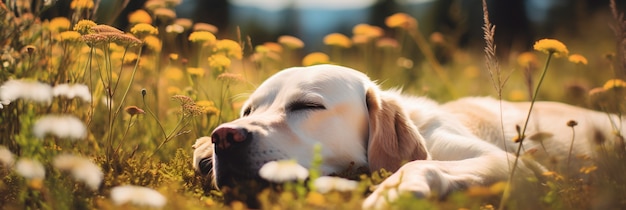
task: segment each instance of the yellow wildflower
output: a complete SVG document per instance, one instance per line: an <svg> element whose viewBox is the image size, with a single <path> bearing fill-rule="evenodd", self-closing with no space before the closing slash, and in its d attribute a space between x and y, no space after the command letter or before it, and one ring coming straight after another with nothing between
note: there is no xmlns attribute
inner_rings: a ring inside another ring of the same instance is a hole
<svg viewBox="0 0 626 210"><path fill-rule="evenodd" d="M521 66L525 68L528 67L533 67L537 66L538 62L537 56L534 53L530 52L522 52L517 58L517 63Z"/></svg>
<svg viewBox="0 0 626 210"><path fill-rule="evenodd" d="M576 64L581 64L586 65L588 64L588 60L583 56L579 54L573 54L568 57L568 59L569 61Z"/></svg>
<svg viewBox="0 0 626 210"><path fill-rule="evenodd" d="M52 19L51 19L49 23L50 27L50 30L57 32L59 32L64 31L69 29L71 24L69 19L68 19L64 17L57 17Z"/></svg>
<svg viewBox="0 0 626 210"><path fill-rule="evenodd" d="M352 44L350 39L346 36L342 34L338 33L333 33L324 37L323 41L325 45L336 46L346 48L350 48Z"/></svg>
<svg viewBox="0 0 626 210"><path fill-rule="evenodd" d="M237 82L244 81L243 77L239 74L237 74L225 72L218 75L217 78L219 80L230 82Z"/></svg>
<svg viewBox="0 0 626 210"><path fill-rule="evenodd" d="M626 88L626 82L620 79L610 79L603 85L603 89L606 90L608 90L616 88Z"/></svg>
<svg viewBox="0 0 626 210"><path fill-rule="evenodd" d="M357 24L353 29L353 33L355 36L362 35L363 35L369 39L382 37L381 36L383 35L383 31L380 27L374 26L367 24Z"/></svg>
<svg viewBox="0 0 626 210"><path fill-rule="evenodd" d="M273 52L280 53L284 50L283 49L282 45L279 44L274 42L264 42L262 46L266 47L269 51Z"/></svg>
<svg viewBox="0 0 626 210"><path fill-rule="evenodd" d="M167 67L163 72L164 76L169 79L176 81L177 81L181 80L184 76L183 72L179 68L173 67Z"/></svg>
<svg viewBox="0 0 626 210"><path fill-rule="evenodd" d="M184 30L187 30L191 28L193 24L193 21L191 19L185 18L179 18L174 21L175 26L176 25L178 25L184 28Z"/></svg>
<svg viewBox="0 0 626 210"><path fill-rule="evenodd" d="M136 24L141 23L152 24L152 18L150 14L146 11L142 9L139 9L133 12L128 15L128 19L130 24Z"/></svg>
<svg viewBox="0 0 626 210"><path fill-rule="evenodd" d="M93 0L73 0L70 5L70 8L73 9L77 10L84 9L91 9L94 7L94 3Z"/></svg>
<svg viewBox="0 0 626 210"><path fill-rule="evenodd" d="M211 115L215 114L219 112L219 109L217 109L212 101L204 100L199 100L201 101L197 101L196 104L201 109L202 113L206 114Z"/></svg>
<svg viewBox="0 0 626 210"><path fill-rule="evenodd" d="M91 26L89 29L90 32L97 33L107 33L105 32L112 33L116 33L123 34L124 32L114 27L108 25L102 24L99 25Z"/></svg>
<svg viewBox="0 0 626 210"><path fill-rule="evenodd" d="M203 77L205 73L205 70L203 68L199 68L189 67L187 69L187 73L191 74L189 75L194 75L199 77Z"/></svg>
<svg viewBox="0 0 626 210"><path fill-rule="evenodd" d="M286 46L287 48L294 49L299 49L304 47L304 42L296 37L285 35L278 37L278 43L279 43Z"/></svg>
<svg viewBox="0 0 626 210"><path fill-rule="evenodd" d="M81 35L79 32L73 31L65 31L63 32L62 32L56 37L57 41L66 42L73 42L80 41L81 39Z"/></svg>
<svg viewBox="0 0 626 210"><path fill-rule="evenodd" d="M197 32L193 32L189 35L188 40L192 42L203 43L207 43L211 44L215 42L216 40L216 39L215 35L209 32L205 31L195 31Z"/></svg>
<svg viewBox="0 0 626 210"><path fill-rule="evenodd" d="M547 54L552 54L557 57L562 57L567 56L569 52L566 46L561 42L555 39L542 39L534 43L533 49L535 50L543 52Z"/></svg>
<svg viewBox="0 0 626 210"><path fill-rule="evenodd" d="M179 54L174 53L170 53L169 56L170 60L171 60L175 61L179 59Z"/></svg>
<svg viewBox="0 0 626 210"><path fill-rule="evenodd" d="M182 92L181 89L175 86L170 86L168 87L167 87L166 91L168 95L173 95L180 94Z"/></svg>
<svg viewBox="0 0 626 210"><path fill-rule="evenodd" d="M154 15L159 19L163 19L167 20L174 19L176 18L176 14L172 9L166 8L158 8L154 10Z"/></svg>
<svg viewBox="0 0 626 210"><path fill-rule="evenodd" d="M196 31L207 31L215 34L216 33L218 32L218 28L216 26L206 23L195 23L193 26L193 30Z"/></svg>
<svg viewBox="0 0 626 210"><path fill-rule="evenodd" d="M386 18L385 23L388 27L393 28L406 28L404 29L410 28L414 28L418 25L416 19L404 13L396 13Z"/></svg>
<svg viewBox="0 0 626 210"><path fill-rule="evenodd" d="M312 191L308 193L305 200L306 200L306 203L311 205L316 206L322 207L326 205L327 202L324 196L320 193Z"/></svg>
<svg viewBox="0 0 626 210"><path fill-rule="evenodd" d="M92 27L97 25L96 23L90 20L81 20L74 26L73 30L78 32L83 35L86 34L88 34L91 28Z"/></svg>
<svg viewBox="0 0 626 210"><path fill-rule="evenodd" d="M214 51L217 52L221 52L225 54L226 56L237 59L242 59L243 54L242 49L238 43L232 40L228 39L222 39L224 40L220 40L215 44Z"/></svg>
<svg viewBox="0 0 626 210"><path fill-rule="evenodd" d="M330 61L329 56L323 53L319 52L314 52L307 55L303 58L302 64L305 66L309 66L319 64L329 63Z"/></svg>
<svg viewBox="0 0 626 210"><path fill-rule="evenodd" d="M220 54L216 54L211 56L208 58L210 68L220 70L218 71L222 71L229 67L230 67L231 61L227 56Z"/></svg>
<svg viewBox="0 0 626 210"><path fill-rule="evenodd" d="M147 47L152 50L158 52L160 52L162 48L162 42L157 37L153 36L148 36L144 38L144 42Z"/></svg>
<svg viewBox="0 0 626 210"><path fill-rule="evenodd" d="M158 29L155 27L149 24L145 23L140 23L135 25L130 29L130 31L131 33L136 36L140 37L148 35L157 35L158 33Z"/></svg>

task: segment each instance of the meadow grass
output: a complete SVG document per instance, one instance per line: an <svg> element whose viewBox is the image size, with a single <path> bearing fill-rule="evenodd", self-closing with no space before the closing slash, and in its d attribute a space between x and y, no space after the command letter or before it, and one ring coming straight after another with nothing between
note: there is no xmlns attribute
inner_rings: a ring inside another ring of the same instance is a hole
<svg viewBox="0 0 626 210"><path fill-rule="evenodd" d="M408 94L424 95L443 102L470 95L492 95L503 100L556 100L619 115L624 112L625 82L624 36L626 25L613 0L610 5L615 36L608 40L604 34L551 37L549 45L540 41L526 52L509 52L510 58L497 57L494 41L495 26L490 23L485 4L485 52L459 47L454 37L439 32L427 35L420 33L418 20L400 12L388 17L384 26L361 24L354 26L352 35L331 34L321 43L304 43L296 37L283 36L272 42L252 46L251 37L236 32L237 37L216 37L216 26L175 17L173 9L180 0L147 1L143 8L128 15L129 27L121 29L92 21L99 7L90 0L73 0L70 5L71 15L42 20L38 15L51 6L45 1L27 7L20 1L0 1L0 178L0 206L4 209L91 209L142 208L187 209L245 209L243 202L225 203L223 195L212 186L209 179L194 172L191 165L194 141L209 134L218 124L235 119L246 96L265 79L283 68L324 63L340 64L364 71L385 88L400 87ZM600 154L594 162L579 169L579 174L567 174L560 170L568 163L553 163L544 177L514 177L515 183L498 183L489 187L471 187L442 199L416 199L406 194L392 205L398 209L617 209L626 206L626 171L622 133L615 132L618 146L595 148ZM298 182L275 186L256 195L263 209L358 209L370 190L391 173L382 171L369 174L342 174L359 182L349 190L330 190L321 192L313 183ZM325 51L302 55L307 44L323 44ZM310 180L318 177L319 156L308 173ZM563 54L561 46L550 45L561 40L571 52ZM518 141L523 141L525 125L520 130ZM576 123L564 125L572 127L572 135L576 135ZM613 128L617 131L624 125L616 121ZM583 22L591 27L600 27L594 22ZM599 44L585 42L589 38L597 40ZM517 149L518 158L528 158ZM441 62L440 57L451 58L448 62Z"/></svg>

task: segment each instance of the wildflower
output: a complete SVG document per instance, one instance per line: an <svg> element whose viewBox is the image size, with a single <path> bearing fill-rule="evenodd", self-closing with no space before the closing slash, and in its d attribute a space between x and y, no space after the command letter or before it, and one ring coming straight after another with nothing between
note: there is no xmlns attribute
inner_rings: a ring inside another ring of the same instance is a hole
<svg viewBox="0 0 626 210"><path fill-rule="evenodd" d="M117 44L125 46L138 46L143 44L143 42L134 36L129 34L106 33L105 33L100 33L106 36L109 36L110 39Z"/></svg>
<svg viewBox="0 0 626 210"><path fill-rule="evenodd" d="M52 100L52 87L47 84L35 81L23 80L9 80L4 83L0 88L0 100L4 105L8 105L11 102L21 98L21 99L44 103L50 103Z"/></svg>
<svg viewBox="0 0 626 210"><path fill-rule="evenodd" d="M172 99L177 101L181 103L181 105L194 104L195 106L195 102L189 96L181 95L175 95L171 97L173 98Z"/></svg>
<svg viewBox="0 0 626 210"><path fill-rule="evenodd" d="M573 120L569 120L566 125L569 127L574 127L578 125L577 121Z"/></svg>
<svg viewBox="0 0 626 210"><path fill-rule="evenodd" d="M319 64L329 63L330 59L329 56L323 53L319 52L314 52L307 55L303 58L302 65L307 66L309 66Z"/></svg>
<svg viewBox="0 0 626 210"><path fill-rule="evenodd" d="M150 11L154 11L156 9L166 7L165 1L159 0L150 0L145 2L144 5L145 8Z"/></svg>
<svg viewBox="0 0 626 210"><path fill-rule="evenodd" d="M87 136L87 132L86 127L82 121L78 118L74 116L70 115L47 115L42 117L36 121L33 127L33 134L38 138L42 139L48 134L54 135L59 138L66 138L74 140L77 139L82 139Z"/></svg>
<svg viewBox="0 0 626 210"><path fill-rule="evenodd" d="M162 44L161 40L154 36L148 36L144 38L144 42L148 48L156 52L160 52L162 48Z"/></svg>
<svg viewBox="0 0 626 210"><path fill-rule="evenodd" d="M281 183L289 181L299 180L300 181L304 180L308 177L309 173L307 169L300 165L294 160L280 160L278 161L271 161L264 164L259 171L259 175L264 179L272 182Z"/></svg>
<svg viewBox="0 0 626 210"><path fill-rule="evenodd" d="M90 30L90 32L99 33L106 33L106 32L123 34L124 32L114 27L108 25L100 24L101 25L96 25L91 27Z"/></svg>
<svg viewBox="0 0 626 210"><path fill-rule="evenodd" d="M50 23L50 30L57 32L59 32L64 31L69 29L71 24L69 19L68 19L64 17L57 17L52 19L51 18L49 25Z"/></svg>
<svg viewBox="0 0 626 210"><path fill-rule="evenodd" d="M205 31L209 32L214 33L214 34L218 32L218 28L216 26L206 23L195 23L193 26L193 30L196 31Z"/></svg>
<svg viewBox="0 0 626 210"><path fill-rule="evenodd" d="M278 43L279 43L286 46L287 48L294 49L299 49L304 47L304 43L299 39L295 37L286 35L285 35L278 37Z"/></svg>
<svg viewBox="0 0 626 210"><path fill-rule="evenodd" d="M179 88L175 86L170 86L166 88L166 91L168 95L171 95L180 94L182 90Z"/></svg>
<svg viewBox="0 0 626 210"><path fill-rule="evenodd" d="M222 39L224 40L220 40L215 44L214 51L217 52L223 52L226 56L237 59L242 59L243 54L240 44L232 40L228 39Z"/></svg>
<svg viewBox="0 0 626 210"><path fill-rule="evenodd" d="M203 43L207 43L211 44L215 42L216 40L216 39L215 35L210 32L204 31L195 31L197 32L193 32L189 35L188 40L192 42Z"/></svg>
<svg viewBox="0 0 626 210"><path fill-rule="evenodd" d="M93 0L73 0L70 5L70 8L75 10L86 9L91 9L94 7L94 3Z"/></svg>
<svg viewBox="0 0 626 210"><path fill-rule="evenodd" d="M537 66L538 62L537 56L534 53L530 52L523 52L517 57L517 61L518 65L519 65L526 68L527 67L533 67Z"/></svg>
<svg viewBox="0 0 626 210"><path fill-rule="evenodd" d="M152 24L152 18L150 14L144 10L143 9L139 9L133 12L128 15L128 19L130 24L137 24L139 23Z"/></svg>
<svg viewBox="0 0 626 210"><path fill-rule="evenodd" d="M74 42L81 41L81 35L79 32L75 31L66 31L62 32L56 37L57 41L64 42Z"/></svg>
<svg viewBox="0 0 626 210"><path fill-rule="evenodd" d="M166 25L165 31L168 33L173 33L180 34L184 32L184 30L185 30L183 26L176 24L172 24L167 26Z"/></svg>
<svg viewBox="0 0 626 210"><path fill-rule="evenodd" d="M416 19L407 14L403 13L395 13L385 19L385 23L388 27L393 28L402 28L406 29L411 28L415 28L417 27L417 23Z"/></svg>
<svg viewBox="0 0 626 210"><path fill-rule="evenodd" d="M131 33L136 36L141 37L149 35L157 35L158 33L158 29L155 27L149 24L145 23L139 23L135 25L130 29L130 31Z"/></svg>
<svg viewBox="0 0 626 210"><path fill-rule="evenodd" d="M90 20L81 20L77 23L76 23L73 29L73 30L78 32L83 35L89 33L91 27L98 25L96 23Z"/></svg>
<svg viewBox="0 0 626 210"><path fill-rule="evenodd" d="M209 57L208 60L210 68L220 70L218 71L222 71L229 67L230 67L231 61L229 58L221 54L216 54Z"/></svg>
<svg viewBox="0 0 626 210"><path fill-rule="evenodd" d="M322 193L326 193L334 190L339 191L350 191L355 190L358 186L358 182L338 177L324 176L318 178L314 181L314 185L318 192Z"/></svg>
<svg viewBox="0 0 626 210"><path fill-rule="evenodd" d="M108 40L107 36L100 34L86 34L81 37L83 40L88 46L93 47L108 43L109 39Z"/></svg>
<svg viewBox="0 0 626 210"><path fill-rule="evenodd" d="M15 160L14 159L14 155L10 150L5 147L1 145L0 146L0 163L1 163L5 166L12 166Z"/></svg>
<svg viewBox="0 0 626 210"><path fill-rule="evenodd" d="M626 82L620 79L611 79L604 83L603 88L605 90L617 89L621 89L626 88Z"/></svg>
<svg viewBox="0 0 626 210"><path fill-rule="evenodd" d="M317 192L309 192L307 195L306 199L306 203L312 205L322 207L327 204L325 197L321 194Z"/></svg>
<svg viewBox="0 0 626 210"><path fill-rule="evenodd" d="M188 67L187 69L187 73L190 73L188 74L196 76L200 77L203 77L205 73L205 69L201 68Z"/></svg>
<svg viewBox="0 0 626 210"><path fill-rule="evenodd" d="M383 31L380 27L374 26L367 24L357 24L353 29L353 33L355 36L362 35L368 38L369 39L378 38L382 36L383 35Z"/></svg>
<svg viewBox="0 0 626 210"><path fill-rule="evenodd" d="M41 180L45 178L45 171L44 167L39 161L28 158L20 158L16 163L15 168L16 172L20 175L27 179L31 179Z"/></svg>
<svg viewBox="0 0 626 210"><path fill-rule="evenodd" d="M36 50L37 48L33 45L28 45L24 46L20 52L26 54L32 55Z"/></svg>
<svg viewBox="0 0 626 210"><path fill-rule="evenodd" d="M206 100L196 101L196 105L201 108L203 113L206 114L210 115L218 113L219 111L215 106L213 102L211 101Z"/></svg>
<svg viewBox="0 0 626 210"><path fill-rule="evenodd" d="M97 190L102 182L104 175L100 167L88 159L68 154L61 154L63 155L58 155L53 159L52 164L57 169L62 171L66 171L70 172L75 179L79 181L84 182L87 186L93 190Z"/></svg>
<svg viewBox="0 0 626 210"><path fill-rule="evenodd" d="M239 74L237 74L225 72L226 73L219 74L217 77L218 80L233 82L237 82L244 81L243 77Z"/></svg>
<svg viewBox="0 0 626 210"><path fill-rule="evenodd" d="M547 54L553 54L557 57L562 57L567 56L569 52L566 46L561 42L555 39L542 39L534 43L533 49L535 50L543 52Z"/></svg>
<svg viewBox="0 0 626 210"><path fill-rule="evenodd" d="M111 188L111 199L115 205L120 205L124 204L129 203L139 206L144 206L156 208L161 208L165 205L167 201L165 197L160 193L156 190L145 187L130 185L125 185Z"/></svg>
<svg viewBox="0 0 626 210"><path fill-rule="evenodd" d="M132 116L139 114L144 114L145 112L144 110L139 108L136 106L128 106L124 108L125 112Z"/></svg>
<svg viewBox="0 0 626 210"><path fill-rule="evenodd" d="M87 102L91 101L91 94L87 86L83 84L70 84L64 83L66 84L61 84L57 85L52 88L52 92L53 96L63 96L69 99L73 99L73 98L77 97L83 100L83 101Z"/></svg>
<svg viewBox="0 0 626 210"><path fill-rule="evenodd" d="M155 15L157 19L171 20L176 18L176 14L172 9L166 8L158 8L154 10L154 15Z"/></svg>
<svg viewBox="0 0 626 210"><path fill-rule="evenodd" d="M174 21L174 25L176 25L181 26L184 30L188 30L191 29L192 25L193 25L193 21L191 19L185 18L179 18Z"/></svg>
<svg viewBox="0 0 626 210"><path fill-rule="evenodd" d="M396 48L398 47L398 43L395 39L389 38L381 38L376 42L376 46L380 48Z"/></svg>
<svg viewBox="0 0 626 210"><path fill-rule="evenodd" d="M184 78L184 72L180 69L176 67L168 67L163 71L164 77L175 81L178 81Z"/></svg>
<svg viewBox="0 0 626 210"><path fill-rule="evenodd" d="M352 44L350 39L346 36L342 34L338 33L333 33L326 36L325 36L323 40L324 44L332 46L336 46L344 48L350 48Z"/></svg>
<svg viewBox="0 0 626 210"><path fill-rule="evenodd" d="M588 60L583 56L579 54L573 54L569 56L568 59L571 62L577 64L587 65L588 64Z"/></svg>
<svg viewBox="0 0 626 210"><path fill-rule="evenodd" d="M282 45L279 44L274 42L264 42L262 46L266 48L268 50L272 52L278 53L282 53L283 49Z"/></svg>

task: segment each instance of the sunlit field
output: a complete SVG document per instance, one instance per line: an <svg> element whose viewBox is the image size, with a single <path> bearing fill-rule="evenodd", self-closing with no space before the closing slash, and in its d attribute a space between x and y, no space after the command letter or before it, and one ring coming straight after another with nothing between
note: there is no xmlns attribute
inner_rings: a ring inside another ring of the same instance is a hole
<svg viewBox="0 0 626 210"><path fill-rule="evenodd" d="M401 12L386 17L381 26L362 24L354 25L350 34L332 33L324 37L322 43L305 43L297 37L284 35L272 42L253 44L254 37L235 31L233 37L219 37L219 28L209 24L176 17L174 10L181 0L150 0L126 17L113 15L109 19L126 18L130 25L124 27L93 21L97 5L92 0L73 0L64 16L44 19L40 17L52 1L36 1L30 6L19 0L5 0L0 3L0 207L6 209L246 209L246 202L228 199L211 184L210 178L199 175L192 167L193 144L197 139L209 136L215 127L238 117L240 107L250 93L266 78L284 68L329 63L351 67L366 73L384 88L400 88L407 94L428 96L442 103L465 96L488 95L502 100L523 101L554 100L618 115L626 112L626 21L613 0L607 7L610 13L579 22L589 29L574 36L563 33L554 37L542 37L526 47L527 51L511 51L501 58L493 36L499 32L485 11L484 38L481 48L459 47L459 37L441 32L422 34L419 20ZM416 199L407 194L390 205L397 209L623 209L626 205L626 163L621 122L614 122L616 146L592 148L601 154L574 174L565 173L566 163L556 161L546 166L549 171L540 177L516 177L514 182L502 182L489 187L471 187L443 198ZM390 172L351 174L336 179L320 178L319 169L321 158L317 157L312 167L302 172L294 162L281 162L295 169L270 172L305 174L300 181L272 180L277 185L256 195L262 209L360 209L362 201ZM541 141L541 137L526 140L522 129L518 138L505 141ZM533 158L531 151L517 150L518 158ZM307 53L304 47L323 46L319 52ZM571 127L575 136L576 121L562 125ZM593 157L571 157L585 160Z"/></svg>

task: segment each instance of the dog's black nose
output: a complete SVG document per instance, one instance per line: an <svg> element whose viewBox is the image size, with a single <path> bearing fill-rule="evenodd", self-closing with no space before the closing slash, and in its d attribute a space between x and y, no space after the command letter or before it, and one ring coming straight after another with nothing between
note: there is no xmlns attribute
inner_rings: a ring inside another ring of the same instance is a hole
<svg viewBox="0 0 626 210"><path fill-rule="evenodd" d="M222 125L214 130L211 137L214 144L216 150L223 150L228 149L240 143L248 141L250 137L250 135L247 129L240 127L228 125Z"/></svg>

